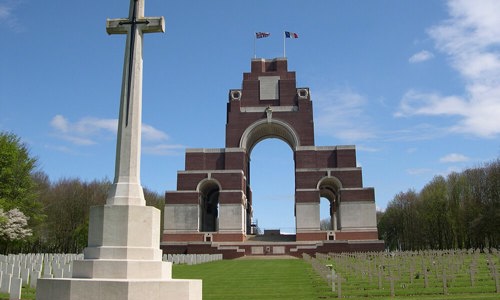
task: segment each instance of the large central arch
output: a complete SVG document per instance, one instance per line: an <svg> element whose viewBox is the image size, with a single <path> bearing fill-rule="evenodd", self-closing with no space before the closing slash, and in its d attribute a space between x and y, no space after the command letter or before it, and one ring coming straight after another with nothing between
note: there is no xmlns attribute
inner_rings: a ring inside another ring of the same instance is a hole
<svg viewBox="0 0 500 300"><path fill-rule="evenodd" d="M295 201L296 241L318 241L335 239L356 240L377 239L374 194L373 188L364 188L362 184L362 171L356 164L356 151L354 146L337 146L319 147L314 144L313 111L309 88L296 88L295 72L287 71L287 59L280 58L272 60L252 59L251 72L243 74L242 88L230 90L227 111L225 148L215 149L186 149L185 171L178 171L176 191L166 193L164 242L205 241L218 242L242 242L251 234L252 212L252 190L250 186L250 154L257 143L267 138L277 138L286 142L293 151L295 182ZM320 226L320 196L329 200L334 224L333 230L321 231Z"/></svg>
<svg viewBox="0 0 500 300"><path fill-rule="evenodd" d="M294 152L300 144L299 137L292 127L287 123L278 119L273 119L270 115L269 118L256 121L247 128L243 133L240 142L239 147L246 150L250 154L255 145L262 140L268 138L277 138L282 140L288 144ZM269 107L268 111L271 111ZM271 112L267 114L273 113Z"/></svg>

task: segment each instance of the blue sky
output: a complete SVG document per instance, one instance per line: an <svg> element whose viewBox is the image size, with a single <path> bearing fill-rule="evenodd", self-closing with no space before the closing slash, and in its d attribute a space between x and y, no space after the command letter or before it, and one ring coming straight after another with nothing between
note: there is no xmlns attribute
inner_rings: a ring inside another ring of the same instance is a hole
<svg viewBox="0 0 500 300"><path fill-rule="evenodd" d="M283 30L297 32L300 38L287 41L286 50L289 69L297 72L297 86L310 88L314 109L316 146L356 144L358 163L363 169L364 185L375 187L377 206L383 210L396 193L412 188L419 190L436 175L444 175L488 162L500 156L500 7L498 0L443 1L375 0L334 1L330 0L300 1L170 1L146 0L146 16L165 16L166 34L149 34L145 37L144 52L142 185L158 192L176 189L176 170L184 170L184 148L224 148L226 106L229 89L241 88L242 73L249 71L253 50L253 32L268 31L271 37L257 41L257 56L267 58L283 57ZM0 0L0 130L12 132L20 136L39 160L39 167L54 180L76 177L86 180L113 178L117 121L125 36L107 36L105 29L106 18L127 17L129 0L109 0L92 3L85 1ZM293 228L293 161L291 149L282 141L270 139L258 144L252 154L252 187L254 194L255 216L263 228Z"/></svg>

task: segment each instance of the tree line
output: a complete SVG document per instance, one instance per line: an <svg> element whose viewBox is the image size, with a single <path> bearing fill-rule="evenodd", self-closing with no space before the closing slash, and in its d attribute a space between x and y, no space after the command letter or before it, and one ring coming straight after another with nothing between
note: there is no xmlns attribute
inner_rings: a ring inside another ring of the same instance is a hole
<svg viewBox="0 0 500 300"><path fill-rule="evenodd" d="M436 176L418 192L411 190L397 194L389 203L385 212L378 212L378 224L379 238L385 240L386 247L392 250L418 250L431 249L498 248L500 244L500 158L482 166L467 169L461 172L454 172L445 177L441 176Z"/></svg>
<svg viewBox="0 0 500 300"><path fill-rule="evenodd" d="M0 253L37 252L72 253L80 253L87 245L89 212L91 206L105 204L111 184L108 179L96 180L85 182L78 178L66 178L52 182L46 174L37 168L37 159L31 156L27 147L15 134L0 132ZM145 188L144 192L147 205L155 206L163 212L164 200L162 196Z"/></svg>

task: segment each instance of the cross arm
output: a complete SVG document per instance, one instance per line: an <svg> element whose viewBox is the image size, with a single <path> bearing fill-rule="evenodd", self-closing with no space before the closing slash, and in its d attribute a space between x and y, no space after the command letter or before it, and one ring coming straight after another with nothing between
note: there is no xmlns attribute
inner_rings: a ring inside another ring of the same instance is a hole
<svg viewBox="0 0 500 300"><path fill-rule="evenodd" d="M146 18L141 18L136 21L138 25L141 25L141 29L143 33L165 32L165 22L164 17L150 17ZM106 24L106 30L108 34L126 34L131 20L124 18L120 19L107 19Z"/></svg>

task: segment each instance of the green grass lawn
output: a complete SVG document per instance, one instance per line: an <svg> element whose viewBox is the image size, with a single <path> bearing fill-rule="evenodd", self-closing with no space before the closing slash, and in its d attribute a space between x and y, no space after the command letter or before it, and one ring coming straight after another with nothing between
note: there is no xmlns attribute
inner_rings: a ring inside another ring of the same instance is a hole
<svg viewBox="0 0 500 300"><path fill-rule="evenodd" d="M337 299L337 294L332 292L327 283L316 274L311 265L304 260L294 259L245 259L241 260L226 260L190 266L186 265L173 265L173 277L179 279L203 279L203 300L222 300L226 299L237 300L286 299L290 300L309 299ZM420 294L423 288L413 287L420 291L413 291L409 287L402 296L401 291L396 293L396 297L388 296L389 292L386 286L380 290L365 280L358 282L353 277L343 284L343 296L350 300L371 299L382 300L389 299L394 300L433 299L455 299L465 300L500 299L500 294L492 293L490 286L486 292L479 280L475 288L463 286L459 291L450 287L454 294L443 296L441 287L430 285L426 293ZM23 289L22 299L35 299L35 289ZM0 294L0 300L9 299L8 294Z"/></svg>
<svg viewBox="0 0 500 300"><path fill-rule="evenodd" d="M22 294L21 296L23 300L34 300L36 297L36 291L35 289L27 288L22 288ZM0 294L0 300L9 300L9 294L1 293Z"/></svg>
<svg viewBox="0 0 500 300"><path fill-rule="evenodd" d="M252 260L227 260L191 266L183 265L174 265L173 270L173 278L197 278L203 280L203 299L208 300L239 299L237 300L276 299L327 299L321 296L330 296L328 292L329 288L305 261L296 259L266 260Z"/></svg>
<svg viewBox="0 0 500 300"><path fill-rule="evenodd" d="M291 259L287 260L227 260L192 266L184 265L174 265L173 270L173 277L187 279L203 279L203 300L217 300L230 299L243 300L250 299L254 300L259 299L337 299L337 293L332 293L330 287L313 270L310 264L302 260ZM359 286L357 294L348 288L343 294L350 300L371 299L383 300L388 299L394 300L425 299L455 299L465 300L500 299L500 295L493 292L481 292L476 294L474 290L465 289L463 292L445 296L441 294L442 289L435 288L435 294L423 294L412 295L411 291L403 296L390 297L387 289L382 290L372 289L368 292L365 287Z"/></svg>

